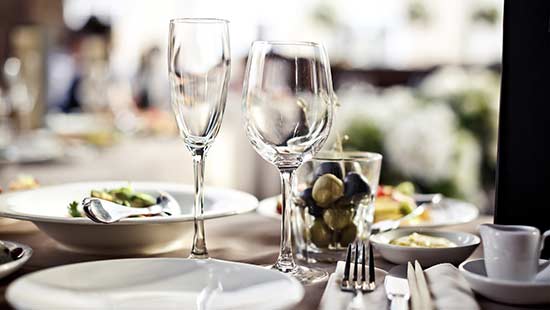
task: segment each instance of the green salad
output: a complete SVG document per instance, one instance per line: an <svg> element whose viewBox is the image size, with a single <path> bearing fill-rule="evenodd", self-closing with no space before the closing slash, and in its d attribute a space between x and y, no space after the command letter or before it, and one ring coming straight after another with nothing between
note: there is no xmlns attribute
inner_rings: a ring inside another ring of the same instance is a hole
<svg viewBox="0 0 550 310"><path fill-rule="evenodd" d="M156 198L148 194L139 192L135 192L130 186L126 186L115 189L91 190L90 197L97 198L109 201L130 207L139 208L143 208L148 207L156 203ZM78 202L74 201L69 204L68 208L68 212L71 217L82 217L81 213L78 209Z"/></svg>

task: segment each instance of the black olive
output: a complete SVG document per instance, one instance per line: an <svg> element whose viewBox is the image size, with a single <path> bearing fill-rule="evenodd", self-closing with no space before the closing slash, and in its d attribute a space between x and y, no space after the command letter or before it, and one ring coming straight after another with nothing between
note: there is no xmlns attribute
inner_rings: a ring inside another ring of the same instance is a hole
<svg viewBox="0 0 550 310"><path fill-rule="evenodd" d="M344 180L344 197L352 198L357 198L357 197L361 198L371 193L371 189L367 181L359 174L354 172L349 172L346 176Z"/></svg>
<svg viewBox="0 0 550 310"><path fill-rule="evenodd" d="M322 162L316 167L314 175L315 175L315 179L325 174L331 174L337 177L337 178L342 179L343 177L342 167L341 167L340 163L334 162Z"/></svg>
<svg viewBox="0 0 550 310"><path fill-rule="evenodd" d="M323 214L324 209L320 207L319 207L315 204L311 204L313 205L308 205L308 213L316 218L320 218L324 215Z"/></svg>
<svg viewBox="0 0 550 310"><path fill-rule="evenodd" d="M306 206L311 206L315 204L315 202L312 196L312 188L310 187L311 188L306 188L304 191L299 194L300 199L302 199Z"/></svg>

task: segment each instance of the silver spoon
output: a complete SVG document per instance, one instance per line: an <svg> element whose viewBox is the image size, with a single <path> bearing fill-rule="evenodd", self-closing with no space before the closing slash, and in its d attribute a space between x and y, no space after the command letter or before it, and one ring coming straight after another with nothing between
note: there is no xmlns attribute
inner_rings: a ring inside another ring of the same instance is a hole
<svg viewBox="0 0 550 310"><path fill-rule="evenodd" d="M171 203L176 203L175 200L168 195L163 193L157 199L157 204L144 208L132 208L109 201L97 198L85 198L82 202L84 212L86 216L95 222L109 224L117 222L124 218L127 218L132 216L147 215L158 215L162 213L170 214L166 210Z"/></svg>

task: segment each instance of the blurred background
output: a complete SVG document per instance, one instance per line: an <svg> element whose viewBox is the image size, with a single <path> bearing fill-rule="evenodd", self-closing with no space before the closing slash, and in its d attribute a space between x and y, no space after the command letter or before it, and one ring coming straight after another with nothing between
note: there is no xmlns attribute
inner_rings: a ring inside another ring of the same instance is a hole
<svg viewBox="0 0 550 310"><path fill-rule="evenodd" d="M243 75L248 49L253 39L322 41L330 55L334 84L340 104L336 117L336 130L343 136L345 149L380 152L384 156L381 182L388 185L411 180L421 192L439 192L473 202L488 213L493 200L499 93L503 2L496 0L441 1L437 0L302 0L255 1L191 0L132 1L128 0L1 0L0 8L0 184L6 190L41 184L91 180L147 180L191 183L193 178L191 158L179 137L170 108L166 53L169 19L177 17L216 17L231 20L232 78L223 126L209 154L206 169L206 184L246 190L262 198L279 193L279 180L275 168L262 161L249 144L242 127L240 104Z"/></svg>

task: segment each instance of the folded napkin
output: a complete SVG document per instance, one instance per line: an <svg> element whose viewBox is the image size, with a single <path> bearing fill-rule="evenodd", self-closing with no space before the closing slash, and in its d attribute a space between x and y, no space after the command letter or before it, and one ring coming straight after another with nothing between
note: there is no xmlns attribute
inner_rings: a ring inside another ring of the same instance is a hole
<svg viewBox="0 0 550 310"><path fill-rule="evenodd" d="M340 284L344 273L345 265L345 261L339 261L334 273L330 275L328 282L320 303L320 309L333 310L345 310L354 297L354 293L348 292L344 292L340 290ZM384 281L383 273L379 272L376 272L376 281L377 289L370 293L363 293L363 304L365 305L365 309L386 309L388 303L383 285ZM353 264L351 264L351 270L350 274L353 275ZM368 266L366 271L368 275Z"/></svg>
<svg viewBox="0 0 550 310"><path fill-rule="evenodd" d="M428 283L433 301L435 305L436 309L467 309L476 310L480 308L468 283L462 276L457 268L451 264L446 263L433 266L425 270L426 279Z"/></svg>
<svg viewBox="0 0 550 310"><path fill-rule="evenodd" d="M450 264L439 264L425 270L426 279L428 283L433 301L436 309L469 309L473 310L480 309L468 284L456 267ZM355 295L349 292L342 292L339 287L344 271L345 262L339 261L335 271L330 277L320 303L320 309L333 310L345 310ZM389 302L387 299L383 283L384 279L378 271L376 280L377 286L376 291L363 294L363 303L366 309L387 309Z"/></svg>

